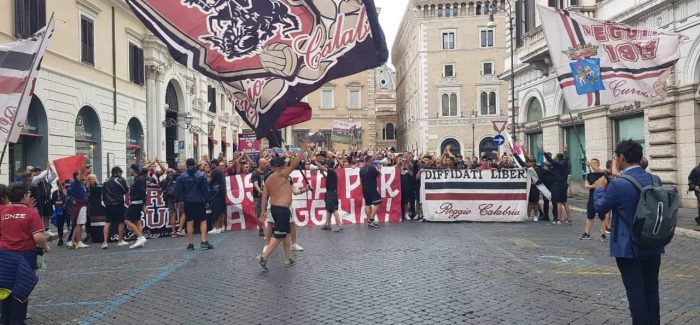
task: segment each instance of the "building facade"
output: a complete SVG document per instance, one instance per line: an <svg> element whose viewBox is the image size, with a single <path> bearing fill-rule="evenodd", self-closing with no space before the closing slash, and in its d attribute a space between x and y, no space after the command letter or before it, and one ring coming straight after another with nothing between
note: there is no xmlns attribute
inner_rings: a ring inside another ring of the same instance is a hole
<svg viewBox="0 0 700 325"><path fill-rule="evenodd" d="M700 162L700 42L700 0L665 1L659 0L636 1L618 0L564 0L558 1L527 0L516 1L513 8L516 25L514 38L516 43L515 60L515 102L518 137L524 146L532 151L541 144L546 151L559 152L567 145L572 162L571 188L581 193L586 170L583 157L604 160L612 159L613 146L621 140L632 139L643 144L645 157L650 161L649 170L661 177L664 182L678 187L685 206L695 206L695 197L685 192L689 171ZM535 4L557 7L582 13L588 16L606 20L613 20L631 25L680 33L686 36L691 40L681 44L681 56L670 79L667 99L650 105L642 105L638 103L596 107L580 111L569 111L558 85L548 52L544 35ZM508 69L500 76L504 80L510 80L510 56L504 61Z"/></svg>
<svg viewBox="0 0 700 325"><path fill-rule="evenodd" d="M231 156L241 124L215 84L197 73L173 62L165 46L140 23L123 0L79 0L57 1L33 0L5 0L0 3L0 44L26 37L43 27L53 12L56 21L55 30L42 63L26 124L19 142L9 145L0 170L0 182L7 182L23 172L26 166L46 167L48 161L78 153L86 156L88 164L100 179L106 178L109 168L116 165L124 167L134 163L141 163L142 159L167 161L173 167L183 164L187 157L217 156L221 151Z"/></svg>
<svg viewBox="0 0 700 325"><path fill-rule="evenodd" d="M356 146L360 148L378 146L382 148L391 147L396 147L395 127L397 123L396 106L396 99L394 85L394 71L389 67L384 65L375 69L365 71L329 82L316 91L305 97L304 101L308 102L313 109L313 118L309 121L286 128L284 134L287 144L297 143L310 134L321 133L327 141L326 145L337 150L346 150ZM334 140L332 130L334 121L360 123L361 131L349 141L339 142Z"/></svg>
<svg viewBox="0 0 700 325"><path fill-rule="evenodd" d="M420 153L442 153L449 144L457 154L469 157L486 153L495 154L503 149L493 144L494 129L491 121L505 121L507 117L507 85L497 77L504 69L503 63L506 51L504 1L462 1L454 3L448 1L428 0L411 0L400 26L392 51L392 58L397 74L397 107L399 118L399 148L406 150L415 150ZM490 12L496 25L489 24Z"/></svg>

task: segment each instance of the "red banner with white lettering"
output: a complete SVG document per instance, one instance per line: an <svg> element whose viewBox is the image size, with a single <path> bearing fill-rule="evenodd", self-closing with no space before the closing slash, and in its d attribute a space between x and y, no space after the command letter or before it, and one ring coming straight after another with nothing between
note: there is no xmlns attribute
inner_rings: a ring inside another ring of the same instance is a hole
<svg viewBox="0 0 700 325"><path fill-rule="evenodd" d="M253 186L250 180L250 174L233 176L228 178L227 199L228 204L227 217L227 228L233 230L257 229L257 224L252 193ZM326 191L325 184L325 178L317 171L304 171L312 189L310 192L293 197L292 205L298 226L314 226L323 224L327 213L325 209L324 199ZM367 217L364 211L363 195L359 175L359 168L336 169L338 176L338 191L340 216L345 224L366 222ZM383 200L379 208L377 221L382 222L399 222L401 218L401 191L400 176L397 167L384 167L378 183L378 190ZM300 171L295 171L291 174L294 189L300 189L306 186Z"/></svg>

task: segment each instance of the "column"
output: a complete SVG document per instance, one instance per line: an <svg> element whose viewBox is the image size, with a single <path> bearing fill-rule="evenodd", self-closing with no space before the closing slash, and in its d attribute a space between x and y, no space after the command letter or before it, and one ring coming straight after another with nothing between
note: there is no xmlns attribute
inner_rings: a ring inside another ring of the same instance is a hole
<svg viewBox="0 0 700 325"><path fill-rule="evenodd" d="M162 127L162 122L165 118L164 96L166 87L164 83L164 70L163 65L159 65L156 70L155 81L155 105L154 114L156 114L156 119L158 127L157 132L157 146L155 152L156 156L149 157L149 159L154 159L157 157L162 160L164 160L166 155L165 148L165 128Z"/></svg>
<svg viewBox="0 0 700 325"><path fill-rule="evenodd" d="M156 157L158 150L158 136L157 136L162 128L162 121L159 122L156 110L157 104L156 100L157 96L156 85L156 79L157 71L156 67L152 65L147 65L146 69L147 113L146 138L144 142L146 149L145 151L148 158Z"/></svg>
<svg viewBox="0 0 700 325"><path fill-rule="evenodd" d="M184 102L185 117L188 114L192 115L192 107L194 98L195 88L194 81L194 77L184 76L186 89L184 97ZM194 150L193 145L193 136L191 132L187 130L184 137L185 145L185 149L182 158L185 160L189 158L193 157ZM194 120L189 122L194 123ZM195 159L198 157L194 157Z"/></svg>

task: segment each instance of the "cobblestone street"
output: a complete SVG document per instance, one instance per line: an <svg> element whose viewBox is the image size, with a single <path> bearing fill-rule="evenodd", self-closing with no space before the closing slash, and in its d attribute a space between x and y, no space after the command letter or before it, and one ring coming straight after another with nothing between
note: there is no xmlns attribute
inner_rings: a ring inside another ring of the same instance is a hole
<svg viewBox="0 0 700 325"><path fill-rule="evenodd" d="M187 252L185 240L168 238L149 241L145 249L131 250L112 246L105 252L95 245L88 249L75 251L55 246L49 259L49 271L40 274L41 280L31 299L29 324L331 324L621 324L630 322L623 287L613 259L609 258L607 242L578 240L584 222L580 216L574 226L543 224L448 224L408 223L385 225L377 230L354 224L339 234L313 229L301 229L299 242L307 249L297 254L297 266L284 268L280 249L271 259L271 272L262 275L252 259L262 249L262 242L255 231L225 233L212 237L215 250ZM661 285L662 324L697 324L700 318L700 253L697 239L678 236L671 244L662 260Z"/></svg>

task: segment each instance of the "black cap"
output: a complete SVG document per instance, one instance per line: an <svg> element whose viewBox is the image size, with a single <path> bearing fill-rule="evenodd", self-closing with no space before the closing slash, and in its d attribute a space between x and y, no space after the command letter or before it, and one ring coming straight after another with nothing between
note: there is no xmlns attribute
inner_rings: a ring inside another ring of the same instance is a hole
<svg viewBox="0 0 700 325"><path fill-rule="evenodd" d="M270 161L270 165L273 167L280 167L284 166L285 162L285 157L275 157Z"/></svg>

